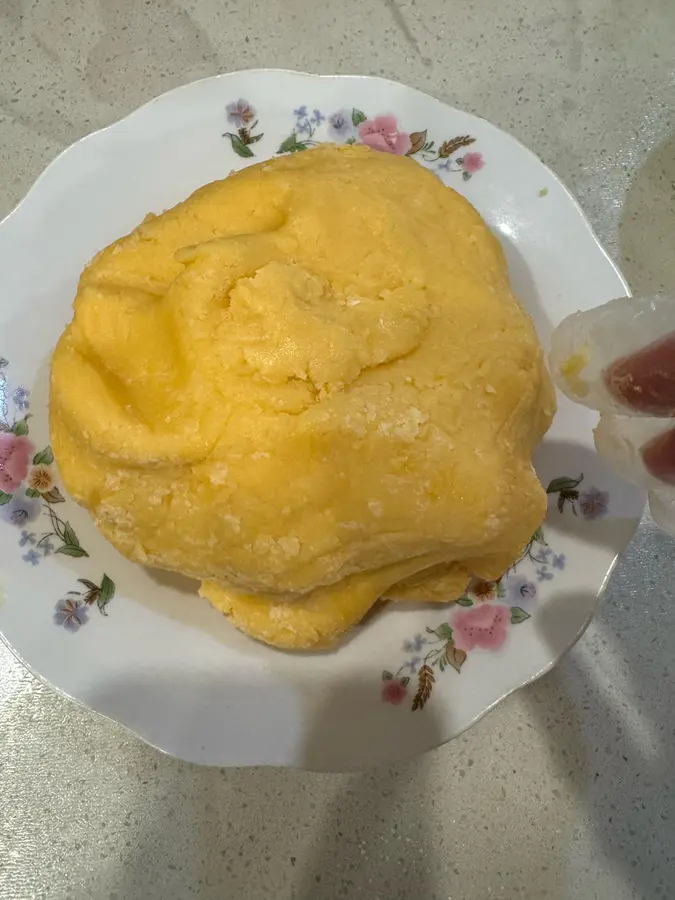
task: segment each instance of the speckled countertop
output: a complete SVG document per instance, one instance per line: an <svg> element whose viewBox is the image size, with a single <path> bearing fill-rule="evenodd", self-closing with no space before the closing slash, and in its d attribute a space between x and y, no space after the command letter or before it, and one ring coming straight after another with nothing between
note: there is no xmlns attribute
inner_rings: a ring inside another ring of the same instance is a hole
<svg viewBox="0 0 675 900"><path fill-rule="evenodd" d="M180 900L184 898L434 900L482 900L486 898L596 898L675 898L675 608L673 601L674 544L645 524L619 566L595 622L569 656L541 682L516 694L461 738L428 756L395 768L342 776L267 770L206 770L167 759L116 727L66 702L36 681L0 646L0 897L87 900ZM9 210L48 161L63 147L170 87L212 73L248 67L277 66L325 72L382 74L420 88L510 130L543 158L569 184L636 292L675 286L675 3L667 0L582 0L379 0L318 4L295 0L0 0L0 214Z"/></svg>

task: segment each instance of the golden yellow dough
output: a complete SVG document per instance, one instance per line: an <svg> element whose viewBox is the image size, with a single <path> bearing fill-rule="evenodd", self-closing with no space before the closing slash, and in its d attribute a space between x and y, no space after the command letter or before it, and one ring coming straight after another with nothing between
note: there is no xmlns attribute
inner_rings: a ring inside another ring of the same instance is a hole
<svg viewBox="0 0 675 900"><path fill-rule="evenodd" d="M545 515L546 498L531 465L532 452L550 424L554 409L552 389L532 322L512 294L501 248L471 204L414 161L357 147L326 147L265 162L202 188L180 205L147 221L100 253L82 273L71 320L53 355L51 389L52 446L66 486L110 541L131 560L203 578L202 593L240 628L267 643L296 648L328 644L359 620L380 595L448 601L461 593L470 575L497 577L517 555Z"/></svg>

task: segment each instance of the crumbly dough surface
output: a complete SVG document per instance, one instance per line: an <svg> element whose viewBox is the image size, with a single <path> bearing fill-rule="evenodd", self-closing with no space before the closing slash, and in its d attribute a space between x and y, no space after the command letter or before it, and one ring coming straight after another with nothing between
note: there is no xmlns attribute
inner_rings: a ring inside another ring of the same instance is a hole
<svg viewBox="0 0 675 900"><path fill-rule="evenodd" d="M470 574L496 578L521 550L544 516L547 501L531 465L532 452L551 422L555 401L540 345L529 317L512 294L502 248L472 206L417 162L361 147L322 147L256 165L202 188L175 208L146 221L97 255L81 275L72 321L58 343L51 368L51 441L65 485L115 547L133 561L202 578L202 594L253 637L284 647L324 646L337 638L382 595L449 601L462 592Z"/></svg>

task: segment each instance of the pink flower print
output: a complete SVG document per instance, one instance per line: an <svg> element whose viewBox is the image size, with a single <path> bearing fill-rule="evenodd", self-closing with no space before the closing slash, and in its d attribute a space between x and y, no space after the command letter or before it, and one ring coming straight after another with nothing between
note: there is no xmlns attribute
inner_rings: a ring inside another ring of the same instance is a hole
<svg viewBox="0 0 675 900"><path fill-rule="evenodd" d="M409 134L399 130L399 126L395 117L390 115L385 115L366 120L358 128L359 136L363 143L375 150L404 156L412 147Z"/></svg>
<svg viewBox="0 0 675 900"><path fill-rule="evenodd" d="M463 170L472 175L482 169L485 163L482 154L479 152L467 152L459 162Z"/></svg>
<svg viewBox="0 0 675 900"><path fill-rule="evenodd" d="M495 650L499 648L505 641L511 616L511 609L503 605L496 605L484 603L469 609L456 611L451 619L455 646L459 649L466 651L479 647Z"/></svg>
<svg viewBox="0 0 675 900"><path fill-rule="evenodd" d="M6 493L13 493L21 484L26 477L34 450L33 444L24 436L17 436L11 433L0 433L0 490Z"/></svg>
<svg viewBox="0 0 675 900"><path fill-rule="evenodd" d="M602 517L607 514L609 505L609 494L594 487L590 487L589 489L581 494L579 501L581 511L584 518L588 520L594 520Z"/></svg>
<svg viewBox="0 0 675 900"><path fill-rule="evenodd" d="M407 681L395 678L392 678L384 682L381 695L383 701L395 705L400 705L407 696Z"/></svg>

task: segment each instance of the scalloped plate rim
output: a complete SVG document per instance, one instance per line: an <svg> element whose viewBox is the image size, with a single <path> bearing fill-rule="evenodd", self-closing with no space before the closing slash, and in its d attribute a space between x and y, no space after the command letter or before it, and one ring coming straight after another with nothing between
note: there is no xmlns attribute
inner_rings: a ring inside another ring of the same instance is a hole
<svg viewBox="0 0 675 900"><path fill-rule="evenodd" d="M360 74L321 74L282 68L255 68L223 72L179 85L154 97L112 122L83 136L60 151L46 166L29 187L25 195L0 222L0 226L4 225L22 209L45 179L52 176L56 167L70 151L88 142L92 143L97 139L137 116L147 109L191 88L212 81L225 80L232 77L259 74L280 74L289 75L303 79L342 80L378 82L413 92L445 108L480 119L487 126L512 141L545 168L550 176L562 189L575 206L590 234L621 282L628 296L632 295L628 282L601 242L579 202L561 178L533 151L507 130L500 128L476 113L468 113L419 89L393 79Z"/></svg>
<svg viewBox="0 0 675 900"><path fill-rule="evenodd" d="M394 80L360 74L348 75L337 74L323 75L284 69L267 69L261 68L222 73L180 85L155 97L113 122L84 136L63 149L45 168L30 186L22 200L0 221L0 229L30 210L40 189L58 174L62 163L81 147L95 148L98 141L144 112L150 107L159 105L180 94L207 82L225 81L234 77L283 74L302 79L332 81L377 82L410 92L436 104L444 111L456 112L480 120L489 130L511 142L547 172L552 181L559 186L578 214L579 226L583 223L586 234L591 239L627 295L630 295L630 289L623 275L602 244L579 203L557 174L532 151L511 134L474 113L467 113L418 89ZM585 620L571 640L551 660L528 679L504 691L490 704L450 735L439 740L435 746L440 746L461 734L516 691L540 678L552 669L579 640L590 624L619 558L618 552L614 557L597 592ZM18 661L39 681L80 706L119 725L125 730L166 755L173 755L171 751L163 748L131 726L91 706L85 701L56 685L34 668L12 645L1 632L0 639ZM271 760L262 765L281 765L304 769L313 768L305 763Z"/></svg>
<svg viewBox="0 0 675 900"><path fill-rule="evenodd" d="M410 753L395 757L385 763L393 765L407 762L423 753L428 753L445 746L473 727L512 695L533 684L553 670L581 639L594 619L597 607L606 592L608 584L620 557L620 551L615 556L593 603L593 607L575 635L563 649L548 663L522 683L507 690L460 728L429 749ZM127 734L136 738L169 759L176 759L195 765L218 768L231 767L226 764L220 764L176 756L124 722L94 708L84 701L51 682L23 658L0 630L0 640L17 662L39 682L62 698L74 704L99 718L120 728ZM291 762L275 760L236 768L280 768L321 773L339 772L346 773L362 771L359 767L349 766L332 768L315 766L304 762Z"/></svg>

